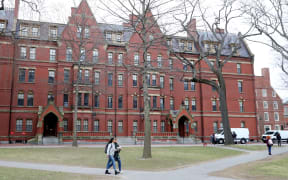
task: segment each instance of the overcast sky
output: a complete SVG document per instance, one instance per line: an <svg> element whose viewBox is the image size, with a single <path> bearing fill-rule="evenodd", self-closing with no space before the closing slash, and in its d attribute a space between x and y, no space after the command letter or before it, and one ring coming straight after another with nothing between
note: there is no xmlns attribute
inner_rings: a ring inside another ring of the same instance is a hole
<svg viewBox="0 0 288 180"><path fill-rule="evenodd" d="M268 67L270 68L271 82L272 86L277 92L284 101L284 99L288 100L288 92L287 87L285 88L282 80L281 79L281 71L277 64L277 56L274 51L265 46L258 43L253 43L248 41L249 46L252 52L255 56L254 69L257 76L261 75L261 68ZM41 13L41 18L40 16L41 21L48 21L55 22L55 21L63 23L67 21L67 19L71 12L70 8L74 6L78 6L80 0L36 0L34 1L41 1L43 2L40 7ZM97 0L88 0L90 7L91 7L97 22L107 22L113 23L116 21L117 25L121 22L112 19L110 14L100 9L100 6ZM29 19L33 18L37 21L39 19L36 14L29 13L20 11L20 18ZM13 7L14 0L9 0L6 2L8 6ZM24 10L23 4L21 6ZM259 38L264 38L262 37L256 37Z"/></svg>

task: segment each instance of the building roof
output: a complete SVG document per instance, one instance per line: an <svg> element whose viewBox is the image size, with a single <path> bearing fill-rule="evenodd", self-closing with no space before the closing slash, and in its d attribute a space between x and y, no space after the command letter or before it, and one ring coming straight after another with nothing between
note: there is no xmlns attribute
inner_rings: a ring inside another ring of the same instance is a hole
<svg viewBox="0 0 288 180"><path fill-rule="evenodd" d="M14 9L8 8L9 9L1 10L0 13L0 19L3 20L7 20L8 23L6 27L5 33L9 34L7 35L11 34L12 28L13 28L14 18Z"/></svg>

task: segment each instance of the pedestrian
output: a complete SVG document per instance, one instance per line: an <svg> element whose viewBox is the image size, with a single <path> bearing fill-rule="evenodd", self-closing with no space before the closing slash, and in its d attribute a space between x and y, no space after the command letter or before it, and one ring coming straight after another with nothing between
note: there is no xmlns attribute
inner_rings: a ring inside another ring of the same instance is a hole
<svg viewBox="0 0 288 180"><path fill-rule="evenodd" d="M105 174L112 174L109 171L110 166L109 168L109 166L111 162L115 173L115 175L119 174L119 173L116 169L114 156L116 148L115 147L115 139L113 138L111 138L106 146L107 146L107 151L105 147L106 154L108 158L108 162L107 162Z"/></svg>
<svg viewBox="0 0 288 180"><path fill-rule="evenodd" d="M272 155L271 151L273 144L273 142L270 136L267 136L267 139L266 144L268 148L268 154L271 155Z"/></svg>
<svg viewBox="0 0 288 180"><path fill-rule="evenodd" d="M237 137L237 135L235 131L233 131L232 136L234 143L237 143L236 139Z"/></svg>
<svg viewBox="0 0 288 180"><path fill-rule="evenodd" d="M277 132L276 139L277 137L278 147L281 147L281 140L282 140L281 136L279 132Z"/></svg>
<svg viewBox="0 0 288 180"><path fill-rule="evenodd" d="M215 133L212 133L210 137L210 139L211 143L215 145L216 144L215 137Z"/></svg>
<svg viewBox="0 0 288 180"><path fill-rule="evenodd" d="M114 155L114 160L117 161L118 165L118 167L119 171L117 172L121 173L122 171L121 165L120 152L122 149L122 148L118 143L116 138L114 138L115 143L114 141L115 149L116 149ZM112 162L110 162L108 170L109 168L113 166Z"/></svg>

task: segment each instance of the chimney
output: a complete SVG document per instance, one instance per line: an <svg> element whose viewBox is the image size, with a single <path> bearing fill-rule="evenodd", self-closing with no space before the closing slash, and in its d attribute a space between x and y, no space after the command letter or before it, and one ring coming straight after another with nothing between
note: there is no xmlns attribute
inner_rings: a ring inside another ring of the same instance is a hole
<svg viewBox="0 0 288 180"><path fill-rule="evenodd" d="M218 28L216 28L215 31L216 33L220 33L223 34L224 33L224 29Z"/></svg>
<svg viewBox="0 0 288 180"><path fill-rule="evenodd" d="M77 8L76 7L72 7L71 10L71 16L73 16L76 12Z"/></svg>
<svg viewBox="0 0 288 180"><path fill-rule="evenodd" d="M16 27L17 21L19 14L19 12L20 0L15 0L14 14L13 25L13 29L11 30L16 31Z"/></svg>
<svg viewBox="0 0 288 180"><path fill-rule="evenodd" d="M189 33L193 36L194 36L195 39L197 34L196 32L197 32L196 20L194 17L193 20L192 18L190 22L189 22L187 26L188 30Z"/></svg>
<svg viewBox="0 0 288 180"><path fill-rule="evenodd" d="M265 81L267 81L265 82L270 84L270 75L269 68L262 68L262 76L263 76Z"/></svg>

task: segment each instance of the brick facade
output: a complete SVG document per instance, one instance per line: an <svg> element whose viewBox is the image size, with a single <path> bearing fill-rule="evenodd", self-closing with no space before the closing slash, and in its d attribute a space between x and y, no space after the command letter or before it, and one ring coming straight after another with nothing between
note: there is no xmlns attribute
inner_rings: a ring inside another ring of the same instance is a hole
<svg viewBox="0 0 288 180"><path fill-rule="evenodd" d="M88 141L100 141L111 135L127 137L141 135L144 129L141 64L143 66L143 59L135 44L139 44L139 37L130 29L128 24L116 25L97 23L87 2L83 0L77 8L72 8L72 13L67 24L60 24L21 20L17 20L16 27L18 34L15 41L9 34L0 36L0 70L1 74L0 95L0 117L1 121L0 134L0 141L4 142L19 140L27 140L35 137L40 144L43 135L50 135L54 133L64 141L71 141L71 134L73 123L73 113L77 75L80 67L82 77L79 81L79 95L81 102L79 102L77 127L79 131L79 138ZM208 140L210 134L221 127L221 115L219 109L219 100L217 92L207 85L188 82L184 80L191 78L191 69L182 66L184 64L171 55L166 45L160 44L149 49L152 67L150 73L149 97L151 95L151 123L152 135L164 140L172 136L194 136ZM223 70L227 88L227 97L230 122L232 128L243 127L249 128L251 137L255 139L258 135L257 129L253 64L253 58L247 46L243 41L241 52L228 61ZM197 47L184 37L169 37L173 47L177 41L179 48L185 48L185 52L180 49L178 53L184 53L189 59L194 60L198 59ZM87 19L85 26L88 30L84 32L88 43L78 46L76 22L82 13L86 14ZM206 64L203 62L198 65L201 69L199 75L206 78L215 79L214 75L210 72ZM56 127L49 121L50 118L56 120ZM83 54L83 63L79 64L77 59L81 58ZM180 46L181 41L185 42L185 46ZM161 33L160 29L155 29L156 33ZM241 101L243 108L239 106ZM196 27L196 20L193 27ZM71 48L71 52L67 49Z"/></svg>

